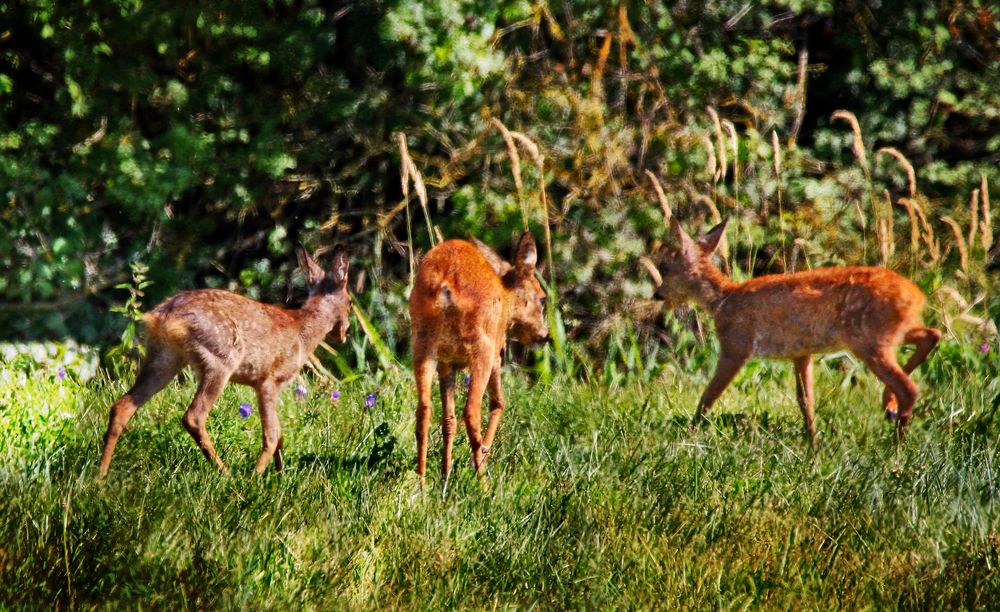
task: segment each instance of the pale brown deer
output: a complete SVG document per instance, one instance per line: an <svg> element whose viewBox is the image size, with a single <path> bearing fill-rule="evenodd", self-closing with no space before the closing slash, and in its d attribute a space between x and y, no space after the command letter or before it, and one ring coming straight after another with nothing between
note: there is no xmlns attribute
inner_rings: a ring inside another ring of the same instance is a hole
<svg viewBox="0 0 1000 612"><path fill-rule="evenodd" d="M926 359L941 337L941 331L921 325L921 313L926 297L915 284L893 271L876 267L830 267L788 274L768 275L736 283L718 269L711 258L725 232L726 222L718 224L697 241L688 236L673 216L670 220L672 243L662 248L655 266L660 278L654 294L671 308L689 300L710 312L721 347L717 368L697 407L694 423L700 422L742 366L750 357L787 358L794 362L797 400L804 420L804 432L815 442L812 355L847 349L864 362L885 385L882 404L888 418L897 422L897 432L901 440L910 420L919 389L908 375ZM902 368L898 365L894 349L903 343L916 345L916 350Z"/></svg>
<svg viewBox="0 0 1000 612"><path fill-rule="evenodd" d="M276 472L283 468L283 439L276 408L279 392L299 371L320 342L333 331L338 342L344 342L349 327L350 297L347 291L348 257L345 249L339 245L334 249L330 271L324 271L302 246L298 250L299 263L308 280L309 296L302 308L289 310L261 303L227 291L210 289L184 292L170 298L145 315L146 333L146 354L133 387L112 405L99 471L99 479L105 478L117 442L124 428L140 406L161 390L188 364L192 367L199 381L196 393L181 421L207 458L225 473L229 472L218 455L206 428L207 417L215 401L229 381L253 387L257 395L263 435L263 448L255 468L257 474L263 473L273 456Z"/></svg>
<svg viewBox="0 0 1000 612"><path fill-rule="evenodd" d="M442 474L446 480L452 465L452 449L456 426L454 393L456 371L468 367L470 376L464 418L471 450L471 464L481 474L493 443L505 405L501 381L501 352L509 335L528 346L548 337L545 315L545 294L535 276L537 257L536 245L530 233L525 232L519 241L513 266L479 241L448 240L432 248L421 261L409 302L412 327L413 362L418 398L416 415L417 471L422 483L425 475L433 377L437 370L443 407L442 422L443 451ZM488 386L490 394L490 412L485 437L481 437L481 407L483 395Z"/></svg>

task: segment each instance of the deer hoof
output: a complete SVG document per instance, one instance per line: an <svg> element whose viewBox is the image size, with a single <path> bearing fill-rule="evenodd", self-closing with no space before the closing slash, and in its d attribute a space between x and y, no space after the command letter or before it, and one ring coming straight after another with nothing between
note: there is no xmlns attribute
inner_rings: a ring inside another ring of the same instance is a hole
<svg viewBox="0 0 1000 612"><path fill-rule="evenodd" d="M899 421L899 416L896 410L892 409L886 409L885 414L886 420L891 423Z"/></svg>

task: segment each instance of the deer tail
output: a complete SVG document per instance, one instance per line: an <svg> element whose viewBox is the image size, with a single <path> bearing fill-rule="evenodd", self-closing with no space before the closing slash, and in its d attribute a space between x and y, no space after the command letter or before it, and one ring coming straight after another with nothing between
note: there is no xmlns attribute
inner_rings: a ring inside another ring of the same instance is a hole
<svg viewBox="0 0 1000 612"><path fill-rule="evenodd" d="M442 310L446 310L454 306L454 298L451 287L446 283L442 283L440 286L438 301L439 306Z"/></svg>

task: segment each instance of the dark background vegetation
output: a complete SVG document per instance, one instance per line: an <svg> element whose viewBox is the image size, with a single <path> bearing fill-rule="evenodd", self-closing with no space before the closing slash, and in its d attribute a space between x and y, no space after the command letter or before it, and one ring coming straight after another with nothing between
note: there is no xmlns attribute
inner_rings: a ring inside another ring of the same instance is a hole
<svg viewBox="0 0 1000 612"><path fill-rule="evenodd" d="M5 340L70 338L105 345L117 341L127 320L110 308L127 300L133 261L149 265L143 309L182 288L226 287L265 301L296 303L293 244L325 249L340 241L350 246L358 300L392 349L405 354L405 296L412 244L418 257L432 242L414 191L404 203L396 132L406 133L410 153L428 186L430 219L446 237L474 234L503 248L525 222L543 240L543 189L552 233L559 317L571 339L615 326L608 316L648 294L650 286L636 260L663 239L662 216L646 170L663 182L667 201L692 232L713 222L708 201L733 221L730 232L734 273L742 275L836 263L885 263L915 277L927 291L949 285L985 320L994 312L985 221L973 222L970 196L984 184L1000 193L1000 12L990 1L866 2L813 0L677 2L381 1L353 2L64 2L15 0L0 5L0 334ZM544 169L521 147L521 189L517 189L507 148L494 118L538 144ZM918 202L929 221L916 248L909 245L904 195ZM895 216L893 255L880 260L878 211ZM866 158L857 157L849 123L830 118L840 108L857 116ZM917 191L910 194L905 171L881 147L897 148L916 169ZM955 234L944 215L968 232L968 261L962 263ZM734 126L735 137L717 131L707 107ZM772 133L779 143L780 167L775 166Z"/></svg>

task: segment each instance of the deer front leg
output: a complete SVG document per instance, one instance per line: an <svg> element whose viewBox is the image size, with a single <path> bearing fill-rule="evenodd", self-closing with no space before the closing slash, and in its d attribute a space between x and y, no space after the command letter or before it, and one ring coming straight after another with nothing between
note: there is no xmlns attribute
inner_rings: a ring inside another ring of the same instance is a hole
<svg viewBox="0 0 1000 612"><path fill-rule="evenodd" d="M748 356L728 354L724 349L720 356L715 373L699 402L696 413L692 422L692 427L699 425L718 398L747 360Z"/></svg>
<svg viewBox="0 0 1000 612"><path fill-rule="evenodd" d="M903 343L916 345L916 349L902 368L907 375L913 372L919 365L923 363L941 339L941 332L933 328L920 327L910 331L903 337ZM895 419L897 415L897 401L889 386L886 386L883 395L883 408L889 421Z"/></svg>
<svg viewBox="0 0 1000 612"><path fill-rule="evenodd" d="M891 391L898 403L897 411L895 418L897 425L897 438L901 443L905 437L905 430L910 420L912 412L918 393L918 388L903 369L898 365L892 348L876 347L865 350L851 349Z"/></svg>
<svg viewBox="0 0 1000 612"><path fill-rule="evenodd" d="M453 444L456 431L455 400L455 370L448 365L440 364L438 368L439 385L443 410L441 424L443 452L441 470L443 479L446 483L452 467L452 458Z"/></svg>
<svg viewBox="0 0 1000 612"><path fill-rule="evenodd" d="M282 440L281 429L276 407L279 390L277 386L267 381L256 388L261 422L263 443L262 450L254 470L255 474L261 475L266 469L271 460L279 452L279 446ZM275 463L275 469L280 472L283 467L283 461L278 454Z"/></svg>
<svg viewBox="0 0 1000 612"><path fill-rule="evenodd" d="M206 369L201 372L201 379L194 398L183 418L183 423L207 459L216 465L219 470L228 475L229 471L218 455L206 427L208 415L214 403L228 382L228 373Z"/></svg>
<svg viewBox="0 0 1000 612"><path fill-rule="evenodd" d="M414 356L414 368L418 399L416 414L415 434L417 445L417 472L422 486L425 478L427 451L427 440L430 421L432 386L435 363L431 359L421 356Z"/></svg>
<svg viewBox="0 0 1000 612"><path fill-rule="evenodd" d="M493 441L499 426L500 420L506 404L505 398L501 382L501 369L502 365L500 357L497 357L491 372L488 384L488 388L490 396L490 413L486 432L483 443L484 453L484 461L493 447Z"/></svg>
<svg viewBox="0 0 1000 612"><path fill-rule="evenodd" d="M794 359L796 386L796 396L804 422L804 432L815 445L814 406L813 377L813 363L810 355Z"/></svg>
<svg viewBox="0 0 1000 612"><path fill-rule="evenodd" d="M483 469L485 460L485 454L481 434L481 406L483 397L492 368L492 360L487 358L481 358L470 363L470 383L467 400L464 412L464 420L470 445L472 465L477 472L481 473ZM479 355L490 355L494 353L492 346L480 348Z"/></svg>

